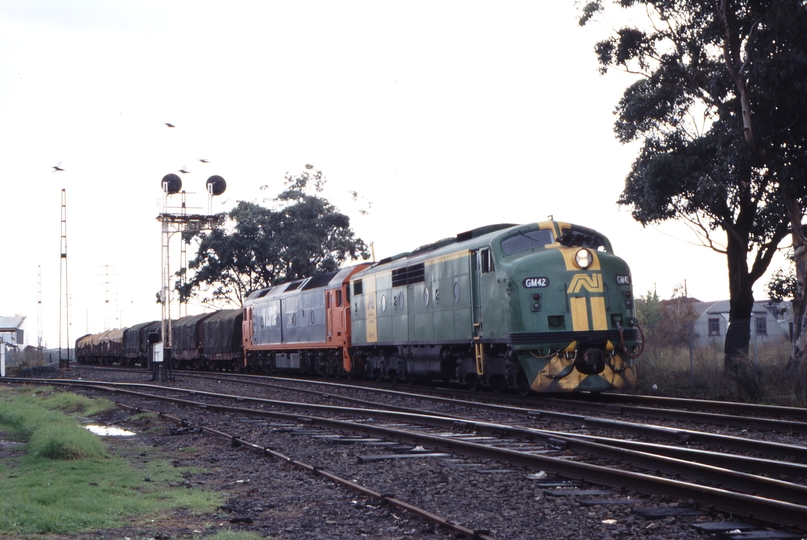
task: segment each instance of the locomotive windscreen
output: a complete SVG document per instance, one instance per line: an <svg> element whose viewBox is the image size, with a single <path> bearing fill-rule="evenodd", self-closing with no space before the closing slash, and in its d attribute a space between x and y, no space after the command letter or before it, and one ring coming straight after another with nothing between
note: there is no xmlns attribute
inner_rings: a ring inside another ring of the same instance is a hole
<svg viewBox="0 0 807 540"><path fill-rule="evenodd" d="M502 240L501 245L504 255L511 255L544 246L553 243L553 236L551 230L547 229L541 229L524 232L520 232L515 235Z"/></svg>

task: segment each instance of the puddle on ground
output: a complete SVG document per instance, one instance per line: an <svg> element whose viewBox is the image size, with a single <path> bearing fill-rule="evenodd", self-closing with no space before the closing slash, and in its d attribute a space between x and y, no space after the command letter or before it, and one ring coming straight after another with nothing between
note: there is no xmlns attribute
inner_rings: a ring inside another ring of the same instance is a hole
<svg viewBox="0 0 807 540"><path fill-rule="evenodd" d="M126 430L119 428L109 426L95 425L88 425L84 427L95 434L102 436L132 436L136 435L136 433Z"/></svg>

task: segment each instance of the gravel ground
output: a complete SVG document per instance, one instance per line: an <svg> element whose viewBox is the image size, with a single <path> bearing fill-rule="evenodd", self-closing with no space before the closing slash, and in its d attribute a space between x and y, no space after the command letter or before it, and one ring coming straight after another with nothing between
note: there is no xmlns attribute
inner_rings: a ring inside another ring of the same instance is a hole
<svg viewBox="0 0 807 540"><path fill-rule="evenodd" d="M636 493L620 492L567 495L570 485L550 485L564 480L499 463L456 456L390 460L359 464L358 456L393 453L389 448L336 444L304 430L295 433L269 421L225 417L195 408L180 408L160 402L140 403L129 397L81 389L82 393L99 396L184 418L192 426L205 426L224 431L418 506L471 529L485 531L495 539L618 539L639 538L653 540L709 538L691 527L695 523L721 520L719 514L643 518L638 509L687 506L686 501L671 501ZM315 538L359 539L454 538L458 536L421 518L387 506L273 458L262 457L247 447L233 448L227 440L203 434L193 429L179 429L168 421L143 419L133 423L130 412L117 408L99 420L136 431L136 438L114 440L115 450L136 462L144 459L142 446L152 447L170 455L177 466L198 468L201 472L185 477L186 486L220 492L225 502L214 514L194 516L179 510L168 518L111 531L98 531L72 538L104 538L157 539L202 537L223 529L254 531L265 537L289 540ZM238 386L216 383L215 392L238 393ZM604 489L586 484L576 486L581 490ZM139 382L148 382L144 375L137 375Z"/></svg>
<svg viewBox="0 0 807 540"><path fill-rule="evenodd" d="M109 398L186 419L191 426L205 426L224 431L357 482L369 488L416 505L469 528L487 532L493 539L594 538L692 539L705 537L692 528L692 523L720 520L719 516L672 516L646 520L635 509L687 505L683 502L671 501L634 493L616 492L567 496L569 485L554 486L560 479L494 462L452 456L448 457L389 460L360 464L358 456L395 453L389 449L356 444L335 444L306 431L294 433L277 423L239 418L227 418L195 408L179 408L159 402L137 403L128 396L116 395ZM136 441L116 443L121 450L125 444L152 446L173 454L177 466L199 467L204 472L186 478L186 485L222 492L227 502L213 515L201 516L176 515L170 520L122 531L103 531L89 538L189 538L225 528L250 530L277 539L316 538L450 538L459 537L418 517L365 498L327 480L295 469L280 460L260 457L253 449L232 447L226 440L188 430L175 430L173 424L160 422L158 427L128 422L130 414L119 408L101 420L137 431ZM224 392L235 391L217 383L214 390ZM603 489L598 486L578 485L578 490ZM100 396L104 393L87 390L82 392Z"/></svg>
<svg viewBox="0 0 807 540"><path fill-rule="evenodd" d="M293 435L271 424L243 426L231 418L229 432L243 432L242 438L253 441L263 431L260 443L300 461L312 464L381 492L418 505L470 528L489 531L493 539L535 538L613 538L682 539L703 537L689 525L694 521L711 521L713 517L671 517L648 521L633 512L634 507L674 506L678 504L630 493L581 497L553 496L555 489L541 484L552 478L540 479L526 471L509 468L504 464L455 458L402 459L357 465L356 454L373 454L371 450L349 446L329 444L306 435ZM233 448L227 441L190 430L176 430L172 424L160 425L156 431L150 421L128 422L129 413L119 410L107 414L102 420L140 433L134 440L116 442L117 452L126 453L131 445L133 461L144 459L135 445L153 446L173 455L176 466L200 468L204 472L186 477L186 486L221 492L227 502L214 515L190 516L180 511L173 518L140 528L134 527L119 531L101 531L87 538L182 538L222 529L249 530L277 539L331 538L343 539L360 538L396 539L407 538L452 538L456 536L420 518L367 499L343 487L294 468L277 459L260 457L251 448ZM172 412L189 420L192 424L221 425L201 412L186 409ZM632 504L591 504L591 499L608 499L622 503L630 496Z"/></svg>

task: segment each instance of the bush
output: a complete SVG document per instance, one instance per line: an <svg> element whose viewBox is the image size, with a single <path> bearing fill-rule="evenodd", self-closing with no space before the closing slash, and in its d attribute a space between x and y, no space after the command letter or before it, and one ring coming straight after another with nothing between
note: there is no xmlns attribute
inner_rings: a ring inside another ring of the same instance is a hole
<svg viewBox="0 0 807 540"><path fill-rule="evenodd" d="M33 433L28 444L28 450L30 455L47 459L61 460L78 459L92 457L103 457L107 455L104 445L99 438L87 430L76 424L74 420L69 418L63 422L53 422L43 425Z"/></svg>
<svg viewBox="0 0 807 540"><path fill-rule="evenodd" d="M7 351L6 359L8 372L13 375L25 369L36 366L41 366L45 364L44 355L42 349L31 346L27 346L22 350L14 349Z"/></svg>
<svg viewBox="0 0 807 540"><path fill-rule="evenodd" d="M644 354L637 361L637 391L648 394L656 393L670 396L748 402L804 407L807 403L807 375L807 365L795 370L787 368L789 352L788 343L770 343L750 351L748 357L738 363L733 371L726 371L724 365L724 353L719 345L693 348L691 354L688 347L647 347Z"/></svg>

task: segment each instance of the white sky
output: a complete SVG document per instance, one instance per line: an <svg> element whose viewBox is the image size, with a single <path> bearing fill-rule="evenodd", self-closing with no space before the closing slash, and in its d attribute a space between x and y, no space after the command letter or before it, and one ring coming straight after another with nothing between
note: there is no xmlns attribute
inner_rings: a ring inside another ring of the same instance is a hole
<svg viewBox="0 0 807 540"><path fill-rule="evenodd" d="M280 193L285 172L299 172L307 162L326 173L328 198L353 218L353 228L382 258L474 227L501 222L523 223L553 218L595 228L610 237L616 251L631 265L637 296L655 288L663 299L686 280L689 295L704 300L728 299L725 257L700 246L689 230L673 224L644 230L616 202L638 147L623 147L613 138L613 109L629 80L617 74L598 75L593 45L606 29L577 27L574 1L320 1L2 0L0 10L0 164L4 250L0 270L0 315L26 315L26 342L35 344L40 320L46 346L59 347L61 188L67 189L67 244L71 317L70 342L89 331L159 319L160 246L161 177L184 167L183 185L196 212L208 210L204 182L213 173L225 177L228 191L214 203L214 212L229 210L237 200L259 200ZM368 216L361 216L346 194L355 190L373 205ZM38 266L41 270L41 319L38 314ZM757 299L764 297L765 277L755 287Z"/></svg>

